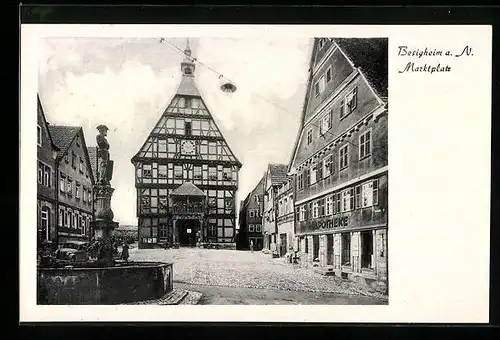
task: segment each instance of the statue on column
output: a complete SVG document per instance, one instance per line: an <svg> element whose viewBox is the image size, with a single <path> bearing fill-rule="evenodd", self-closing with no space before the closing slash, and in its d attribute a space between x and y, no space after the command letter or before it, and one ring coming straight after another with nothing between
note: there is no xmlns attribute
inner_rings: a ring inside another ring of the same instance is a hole
<svg viewBox="0 0 500 340"><path fill-rule="evenodd" d="M112 176L112 172L113 162L109 158L109 144L106 138L108 129L108 127L104 125L100 125L96 128L99 132L96 138L97 144L98 170L98 184L103 185L109 185Z"/></svg>

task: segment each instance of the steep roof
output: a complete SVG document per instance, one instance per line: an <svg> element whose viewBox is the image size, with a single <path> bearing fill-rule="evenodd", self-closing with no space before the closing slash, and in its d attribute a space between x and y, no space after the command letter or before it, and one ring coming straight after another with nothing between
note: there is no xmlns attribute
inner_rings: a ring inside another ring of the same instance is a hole
<svg viewBox="0 0 500 340"><path fill-rule="evenodd" d="M81 127L71 126L59 126L49 125L49 130L52 137L55 145L59 148L57 159L60 160L64 155L71 144L77 133L80 131Z"/></svg>
<svg viewBox="0 0 500 340"><path fill-rule="evenodd" d="M91 166L91 168L94 178L97 178L97 147L92 146L87 148L88 150L89 159Z"/></svg>
<svg viewBox="0 0 500 340"><path fill-rule="evenodd" d="M178 187L174 190L172 191L171 195L178 196L205 196L205 193L195 185L193 183L189 182L184 182Z"/></svg>
<svg viewBox="0 0 500 340"><path fill-rule="evenodd" d="M56 151L59 151L59 149L54 142L52 135L50 132L49 127L50 125L46 119L44 110L42 105L41 102L39 94L37 92L37 101L38 111L40 114L42 118L44 124L49 133L48 132L49 139L53 147Z"/></svg>
<svg viewBox="0 0 500 340"><path fill-rule="evenodd" d="M176 93L180 95L195 96L201 97L194 80L194 76L185 75L183 74L181 81Z"/></svg>
<svg viewBox="0 0 500 340"><path fill-rule="evenodd" d="M333 38L334 41L350 60L363 74L378 96L385 100L388 96L388 38Z"/></svg>
<svg viewBox="0 0 500 340"><path fill-rule="evenodd" d="M283 164L269 164L268 168L269 170L269 176L271 181L271 185L278 185L286 181L287 179L287 165Z"/></svg>

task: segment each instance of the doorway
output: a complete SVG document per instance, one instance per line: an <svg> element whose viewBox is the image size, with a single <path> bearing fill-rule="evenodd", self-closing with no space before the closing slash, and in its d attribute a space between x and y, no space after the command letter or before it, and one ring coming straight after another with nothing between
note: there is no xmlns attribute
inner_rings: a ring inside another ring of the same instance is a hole
<svg viewBox="0 0 500 340"><path fill-rule="evenodd" d="M314 235L313 238L313 260L319 259L319 237L318 235Z"/></svg>
<svg viewBox="0 0 500 340"><path fill-rule="evenodd" d="M280 257L284 256L286 254L287 250L287 235L286 233L284 234L280 234Z"/></svg>
<svg viewBox="0 0 500 340"><path fill-rule="evenodd" d="M361 268L371 269L373 264L372 262L373 254L373 238L372 231L364 231L362 232L361 233Z"/></svg>
<svg viewBox="0 0 500 340"><path fill-rule="evenodd" d="M199 221L195 220L178 220L176 223L178 227L179 233L179 245L186 247L192 247L196 246L197 238L197 233L199 225Z"/></svg>
<svg viewBox="0 0 500 340"><path fill-rule="evenodd" d="M342 249L341 256L341 264L344 266L350 266L351 248L351 237L350 233L343 233L341 237L341 245Z"/></svg>
<svg viewBox="0 0 500 340"><path fill-rule="evenodd" d="M333 247L333 234L327 234L327 265L333 265L333 258L334 254Z"/></svg>

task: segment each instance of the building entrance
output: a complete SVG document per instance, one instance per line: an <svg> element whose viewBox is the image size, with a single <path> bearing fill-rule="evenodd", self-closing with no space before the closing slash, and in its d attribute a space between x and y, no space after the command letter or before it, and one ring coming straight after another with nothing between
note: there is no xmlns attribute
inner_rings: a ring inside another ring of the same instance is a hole
<svg viewBox="0 0 500 340"><path fill-rule="evenodd" d="M370 269L372 268L373 246L373 238L372 231L365 231L361 232L361 245L362 249L361 256L361 267L364 268Z"/></svg>
<svg viewBox="0 0 500 340"><path fill-rule="evenodd" d="M188 219L184 220L178 220L176 223L179 233L179 245L185 247L192 247L196 246L197 240L197 233L199 229L200 224L198 220L191 220Z"/></svg>

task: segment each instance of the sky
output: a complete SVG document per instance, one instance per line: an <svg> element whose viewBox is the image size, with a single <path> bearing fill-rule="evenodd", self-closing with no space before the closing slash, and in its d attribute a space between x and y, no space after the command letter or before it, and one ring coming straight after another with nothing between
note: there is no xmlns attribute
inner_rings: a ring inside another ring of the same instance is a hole
<svg viewBox="0 0 500 340"><path fill-rule="evenodd" d="M96 128L99 124L106 124L110 130L107 138L110 144L110 156L114 161L114 170L111 184L115 189L111 203L115 218L120 224L136 225L136 191L134 185L134 168L130 160L142 145L174 95L181 78L180 64L183 58L180 52L167 43L160 43L160 39L74 38L46 38L41 41L39 61L39 94L48 123L55 125L83 126L86 146L95 146ZM312 39L257 39L207 38L190 38L191 55L236 84L237 92L230 94L222 93L218 75L205 66L196 65L195 80L202 97L234 154L244 164L239 174L239 189L237 195L237 205L253 189L263 175L269 163L288 164L299 128L301 111L305 95ZM165 38L168 42L184 50L186 38Z"/></svg>

